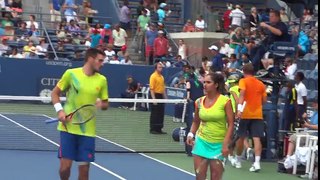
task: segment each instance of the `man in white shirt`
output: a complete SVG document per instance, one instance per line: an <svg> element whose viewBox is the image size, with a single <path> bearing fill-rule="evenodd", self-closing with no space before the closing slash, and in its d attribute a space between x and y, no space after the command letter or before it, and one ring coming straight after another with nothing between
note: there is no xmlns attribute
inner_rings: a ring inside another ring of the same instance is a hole
<svg viewBox="0 0 320 180"><path fill-rule="evenodd" d="M205 30L206 26L206 22L204 20L202 15L199 15L198 19L195 21L195 26L196 32L203 32Z"/></svg>
<svg viewBox="0 0 320 180"><path fill-rule="evenodd" d="M297 69L297 65L295 62L294 64L292 58L288 58L290 57L286 58L284 62L284 66L286 67L284 71L284 73L288 79L294 80L294 75Z"/></svg>
<svg viewBox="0 0 320 180"><path fill-rule="evenodd" d="M231 11L230 15L228 16L233 19L232 20L231 26L232 25L234 27L242 27L243 25L243 23L246 18L246 17L243 11L241 11L241 7L240 5L236 5L236 9Z"/></svg>
<svg viewBox="0 0 320 180"><path fill-rule="evenodd" d="M301 121L302 121L302 115L306 112L307 106L307 89L305 85L304 85L302 81L303 81L305 77L303 73L301 72L297 72L295 76L295 79L296 83L295 88L297 92L297 116L298 122Z"/></svg>
<svg viewBox="0 0 320 180"><path fill-rule="evenodd" d="M27 21L26 24L27 24L26 28L29 29L30 29L32 24L34 24L35 28L38 29L39 28L39 24L35 21L35 15L30 15L29 17L30 21Z"/></svg>
<svg viewBox="0 0 320 180"><path fill-rule="evenodd" d="M114 27L116 28L112 31L112 35L114 40L114 50L116 55L121 49L122 47L123 46L127 44L127 38L128 36L125 30L121 28L119 24L118 24Z"/></svg>
<svg viewBox="0 0 320 180"><path fill-rule="evenodd" d="M128 53L127 52L124 56L124 59L120 61L120 64L127 65L132 65L132 60L131 62L130 57Z"/></svg>

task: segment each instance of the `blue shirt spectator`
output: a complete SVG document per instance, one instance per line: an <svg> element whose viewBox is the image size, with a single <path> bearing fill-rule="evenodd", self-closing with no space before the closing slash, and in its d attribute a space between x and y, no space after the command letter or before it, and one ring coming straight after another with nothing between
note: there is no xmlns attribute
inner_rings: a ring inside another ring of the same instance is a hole
<svg viewBox="0 0 320 180"><path fill-rule="evenodd" d="M163 23L164 20L166 15L165 11L162 9L158 9L157 11L158 17L158 21L159 23Z"/></svg>
<svg viewBox="0 0 320 180"><path fill-rule="evenodd" d="M301 51L305 54L307 53L310 47L310 41L307 35L302 31L300 31L299 35L298 44Z"/></svg>
<svg viewBox="0 0 320 180"><path fill-rule="evenodd" d="M158 36L158 32L156 30L152 31L153 30L150 30L146 31L146 33L147 45L153 47L154 41Z"/></svg>
<svg viewBox="0 0 320 180"><path fill-rule="evenodd" d="M90 36L91 40L91 46L89 47L93 48L96 48L98 45L100 41L101 37L101 35L96 33L95 33Z"/></svg>

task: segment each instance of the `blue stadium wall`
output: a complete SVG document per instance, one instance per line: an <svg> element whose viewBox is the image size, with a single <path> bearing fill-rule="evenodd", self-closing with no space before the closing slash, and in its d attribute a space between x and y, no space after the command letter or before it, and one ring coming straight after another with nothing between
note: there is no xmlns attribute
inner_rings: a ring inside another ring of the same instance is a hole
<svg viewBox="0 0 320 180"><path fill-rule="evenodd" d="M49 60L33 60L29 59L25 60L18 59L0 58L0 95L29 96L39 96L41 91L45 89L53 89L59 79L67 68L73 68L83 66L82 62L57 61ZM149 77L154 70L154 67L146 66L139 66L113 65L107 64L102 68L101 73L107 77L109 86L109 96L113 98L121 97L120 95L127 87L126 76L131 75L137 80L144 85L149 84ZM175 68L171 68L169 69L164 69L164 76L168 84L172 78L181 69Z"/></svg>

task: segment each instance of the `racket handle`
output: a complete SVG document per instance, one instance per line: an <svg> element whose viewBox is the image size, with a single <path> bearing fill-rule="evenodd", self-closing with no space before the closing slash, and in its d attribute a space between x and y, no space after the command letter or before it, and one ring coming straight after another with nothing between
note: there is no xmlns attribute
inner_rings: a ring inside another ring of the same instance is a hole
<svg viewBox="0 0 320 180"><path fill-rule="evenodd" d="M57 118L53 119L49 119L44 122L47 124L49 124L59 122L59 119Z"/></svg>

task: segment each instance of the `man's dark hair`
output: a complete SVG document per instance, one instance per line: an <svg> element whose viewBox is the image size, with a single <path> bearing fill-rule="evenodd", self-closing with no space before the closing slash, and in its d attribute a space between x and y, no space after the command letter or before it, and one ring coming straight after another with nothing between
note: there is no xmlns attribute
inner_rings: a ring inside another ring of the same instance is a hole
<svg viewBox="0 0 320 180"><path fill-rule="evenodd" d="M207 56L203 56L205 57L202 57L202 62L207 61L209 60Z"/></svg>
<svg viewBox="0 0 320 180"><path fill-rule="evenodd" d="M243 70L244 74L254 75L254 68L252 64L250 62L249 64L245 64L243 67Z"/></svg>
<svg viewBox="0 0 320 180"><path fill-rule="evenodd" d="M305 77L303 72L300 71L296 73L296 76L300 79L298 80L303 81Z"/></svg>
<svg viewBox="0 0 320 180"><path fill-rule="evenodd" d="M35 16L36 15L30 15L30 18L31 16L34 21L36 19Z"/></svg>
<svg viewBox="0 0 320 180"><path fill-rule="evenodd" d="M105 56L106 56L104 52L98 49L94 48L90 48L86 51L85 56L85 58L84 59L86 63L90 57L95 58L96 58L98 54Z"/></svg>
<svg viewBox="0 0 320 180"><path fill-rule="evenodd" d="M272 13L276 16L279 17L280 17L280 11L276 10L273 10L269 12Z"/></svg>
<svg viewBox="0 0 320 180"><path fill-rule="evenodd" d="M124 0L123 4L126 6L130 5L129 4L129 1L128 0Z"/></svg>
<svg viewBox="0 0 320 180"><path fill-rule="evenodd" d="M232 54L231 53L230 58L236 59L236 57L237 59L236 54Z"/></svg>

